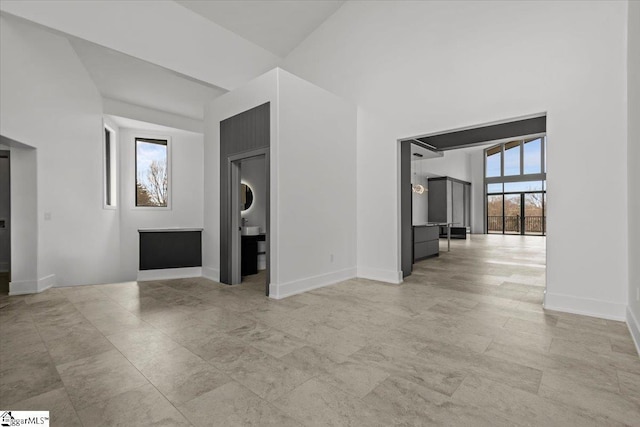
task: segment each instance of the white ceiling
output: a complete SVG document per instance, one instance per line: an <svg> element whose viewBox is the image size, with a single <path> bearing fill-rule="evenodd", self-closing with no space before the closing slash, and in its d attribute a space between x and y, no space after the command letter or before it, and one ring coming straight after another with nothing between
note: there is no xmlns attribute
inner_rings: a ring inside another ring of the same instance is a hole
<svg viewBox="0 0 640 427"><path fill-rule="evenodd" d="M411 143L411 160L414 161L424 160L426 159L443 157L443 152L436 152L422 147L416 144ZM422 157L413 155L415 154L421 154Z"/></svg>
<svg viewBox="0 0 640 427"><path fill-rule="evenodd" d="M247 0L243 1L233 0L229 1L223 0L216 1L196 0L176 0L177 3L250 41L283 58L296 47L337 10L341 7L344 1L308 0Z"/></svg>
<svg viewBox="0 0 640 427"><path fill-rule="evenodd" d="M93 80L102 96L113 99L200 120L203 118L205 103L225 93L223 89L191 79L150 63L107 48L76 38L70 38L71 44Z"/></svg>
<svg viewBox="0 0 640 427"><path fill-rule="evenodd" d="M106 115L120 128L125 128L155 132L163 133L170 132L174 134L178 133L183 134L189 134L193 135L193 132L188 131L175 128L142 121L118 116L110 115Z"/></svg>

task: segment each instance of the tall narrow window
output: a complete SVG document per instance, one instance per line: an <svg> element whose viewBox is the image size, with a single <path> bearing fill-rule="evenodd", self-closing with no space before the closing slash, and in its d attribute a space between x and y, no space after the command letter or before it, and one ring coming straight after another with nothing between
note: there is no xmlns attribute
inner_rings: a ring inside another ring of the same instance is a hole
<svg viewBox="0 0 640 427"><path fill-rule="evenodd" d="M169 185L168 140L160 139L136 138L136 207L168 207L169 193Z"/></svg>
<svg viewBox="0 0 640 427"><path fill-rule="evenodd" d="M104 203L105 207L116 207L117 203L116 182L117 171L116 170L116 146L115 135L112 130L105 126L104 129Z"/></svg>
<svg viewBox="0 0 640 427"><path fill-rule="evenodd" d="M514 141L504 145L504 176L516 175L521 175L520 166L520 141Z"/></svg>
<svg viewBox="0 0 640 427"><path fill-rule="evenodd" d="M497 177L502 175L501 168L502 145L501 147L500 145L487 150L486 157L486 177Z"/></svg>
<svg viewBox="0 0 640 427"><path fill-rule="evenodd" d="M541 147L542 143L542 139L538 138L530 141L525 141L523 145L524 149L524 159L523 157L524 174L541 173L542 155Z"/></svg>

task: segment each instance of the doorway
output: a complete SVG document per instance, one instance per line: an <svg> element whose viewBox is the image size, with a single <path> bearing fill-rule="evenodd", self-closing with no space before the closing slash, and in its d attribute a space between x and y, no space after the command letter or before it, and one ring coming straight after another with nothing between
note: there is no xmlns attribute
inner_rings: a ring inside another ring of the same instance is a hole
<svg viewBox="0 0 640 427"><path fill-rule="evenodd" d="M11 217L10 196L10 152L5 150L0 150L0 294L5 295L9 293L10 272L11 258L11 230L10 221Z"/></svg>
<svg viewBox="0 0 640 427"><path fill-rule="evenodd" d="M399 139L399 240L398 244L400 267L404 277L411 275L413 268L413 229L411 192L413 187L411 170L412 146L421 147L428 153L446 154L451 151L473 153L473 161L465 161L451 169L447 159L426 159L439 163L439 167L426 171L444 177L461 173L473 162L473 170L466 170L474 183L470 190L472 203L475 207L469 214L472 218L472 233L510 234L546 236L546 114L536 114L530 116L443 132ZM428 223L435 221L427 215L423 222ZM453 199L453 190L450 199L447 195L447 207ZM455 222L452 215L446 222ZM483 148L490 145L494 146L481 152ZM424 191L429 192L428 184ZM490 228L497 231L489 232Z"/></svg>
<svg viewBox="0 0 640 427"><path fill-rule="evenodd" d="M268 229L269 187L268 189L267 162L268 154L266 149L261 149L229 157L229 176L230 192L229 217L231 221L230 227L231 259L230 284L249 283L265 283L265 294L268 295Z"/></svg>
<svg viewBox="0 0 640 427"><path fill-rule="evenodd" d="M266 103L220 121L220 283L234 285L242 283L242 241L246 240L245 251L250 244L248 240L256 240L255 246L264 248L263 254L256 254L264 260L264 294L269 296L270 272L270 189L270 103ZM263 161L262 178L254 179L254 185L264 187L264 195L255 195L264 205L264 221L259 224L243 223L243 210L240 204L247 201L247 188L242 186L242 170L249 168L250 162ZM245 263L249 256L245 253ZM258 237L244 237L249 235ZM257 239L263 239L262 243Z"/></svg>

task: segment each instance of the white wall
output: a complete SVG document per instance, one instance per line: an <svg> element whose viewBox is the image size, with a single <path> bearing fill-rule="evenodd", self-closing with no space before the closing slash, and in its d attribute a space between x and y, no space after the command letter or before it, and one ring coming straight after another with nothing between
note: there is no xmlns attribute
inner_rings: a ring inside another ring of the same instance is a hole
<svg viewBox="0 0 640 427"><path fill-rule="evenodd" d="M400 283L402 279L398 247L399 235L399 194L398 169L399 145L396 141L397 134L383 118L359 106L357 126L357 277L396 283Z"/></svg>
<svg viewBox="0 0 640 427"><path fill-rule="evenodd" d="M348 98L384 120L384 125L364 119L359 122L359 134L366 137L370 151L358 150L358 165L367 165L358 172L359 209L358 266L386 268L397 265L399 240L384 239L393 249L371 250L370 229L397 235L397 138L409 135L426 134L547 111L548 141L548 170L547 307L623 320L628 296L627 246L626 79L626 36L627 4L616 2L379 2L348 2L286 58L284 67L312 82ZM604 218L611 227L604 233L584 233ZM593 194L607 194L607 203L593 204ZM375 186L382 180L394 183L392 192ZM374 191L361 187L373 184Z"/></svg>
<svg viewBox="0 0 640 427"><path fill-rule="evenodd" d="M638 167L640 163L640 106L640 2L631 1L629 5L628 32L628 69L627 73L628 81L628 151L627 156L628 188L628 213L629 235L628 249L629 269L629 284L627 320L634 337L639 353L640 351L640 262L640 209L640 171Z"/></svg>
<svg viewBox="0 0 640 427"><path fill-rule="evenodd" d="M464 181L471 182L471 173L468 152L467 150L454 150L450 151L445 151L442 157L421 160L413 163L421 163L418 169L432 176L447 176Z"/></svg>
<svg viewBox="0 0 640 427"><path fill-rule="evenodd" d="M340 281L356 276L356 108L338 97L291 74L281 70L279 74L279 123L277 188L278 192L278 246L276 254L279 271L277 287L271 287L276 297L282 297L318 286Z"/></svg>
<svg viewBox="0 0 640 427"><path fill-rule="evenodd" d="M485 233L485 201L484 178L484 150L480 150L469 153L470 179L472 184L471 189L471 203L472 207L471 214L471 232L477 234Z"/></svg>
<svg viewBox="0 0 640 427"><path fill-rule="evenodd" d="M203 134L177 130L160 132L156 131L120 128L118 138L120 164L119 185L120 192L119 209L121 221L120 236L121 247L120 252L121 271L124 280L136 280L139 266L139 241L138 228L203 228ZM170 140L170 181L169 188L170 208L135 208L135 141L136 137L166 138Z"/></svg>
<svg viewBox="0 0 640 427"><path fill-rule="evenodd" d="M33 157L24 161L35 166L37 157L37 170L23 170L25 180L37 180L37 186L28 191L30 196L37 194L37 227L30 227L32 233L37 229L37 248L13 253L12 261L13 280L11 293L21 292L30 287L26 282L39 281L38 286L85 284L119 280L119 221L116 211L104 210L102 206L102 120L101 99L89 76L66 39L11 19L0 17L0 135L36 148L32 151L16 150L19 154L11 159L16 163L20 156ZM21 276L20 271L27 271L13 264L29 264L29 275ZM14 221L14 234L19 235L18 223ZM35 270L37 277L29 277Z"/></svg>

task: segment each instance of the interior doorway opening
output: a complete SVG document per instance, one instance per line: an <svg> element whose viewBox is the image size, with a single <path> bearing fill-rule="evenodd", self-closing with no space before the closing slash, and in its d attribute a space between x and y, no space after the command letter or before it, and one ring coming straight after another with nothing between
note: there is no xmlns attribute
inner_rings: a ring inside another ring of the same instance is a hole
<svg viewBox="0 0 640 427"><path fill-rule="evenodd" d="M429 274L433 280L440 278L446 281L468 281L469 289L478 289L473 286L488 286L486 293L500 295L499 286L513 287L543 304L544 291L546 287L546 237L547 232L546 163L546 115L537 115L532 117L399 140L400 146L400 254L403 276ZM464 185L458 185L463 191L455 191L455 183L468 184L469 196ZM468 216L472 217L471 226L463 219ZM438 226L440 231L429 228Z"/></svg>
<svg viewBox="0 0 640 427"><path fill-rule="evenodd" d="M268 251L267 242L268 238L267 211L269 204L269 196L267 170L267 154L263 149L243 154L239 158L234 157L230 162L231 210L230 216L232 220L231 229L233 230L231 242L232 250L231 284L247 283L259 285L265 283L265 292L268 296L268 264L267 259Z"/></svg>

